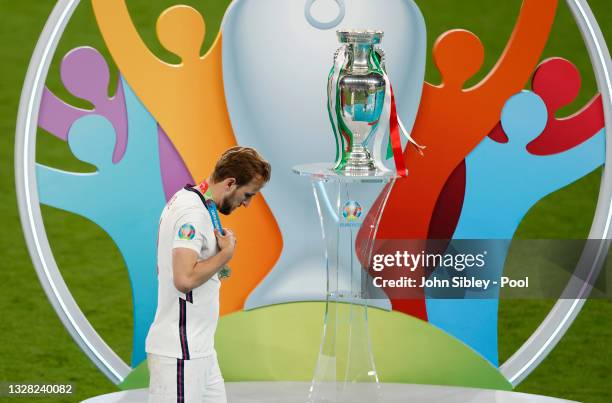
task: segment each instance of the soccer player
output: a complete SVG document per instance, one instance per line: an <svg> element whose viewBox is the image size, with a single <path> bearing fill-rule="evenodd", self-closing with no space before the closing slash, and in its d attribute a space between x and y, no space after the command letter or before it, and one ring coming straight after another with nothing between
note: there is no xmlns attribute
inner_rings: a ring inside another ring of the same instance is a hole
<svg viewBox="0 0 612 403"><path fill-rule="evenodd" d="M227 264L232 257L236 244L236 238L230 229L222 229L217 211L227 216L240 206L248 207L252 199L270 179L271 167L254 149L246 147L233 147L223 153L210 177L197 186L187 185L170 199L160 216L157 257L158 263L158 303L155 318L145 342L150 375L149 402L189 402L226 403L226 397L224 381L218 365L214 344L214 336L219 315L219 298L220 278L229 275Z"/></svg>

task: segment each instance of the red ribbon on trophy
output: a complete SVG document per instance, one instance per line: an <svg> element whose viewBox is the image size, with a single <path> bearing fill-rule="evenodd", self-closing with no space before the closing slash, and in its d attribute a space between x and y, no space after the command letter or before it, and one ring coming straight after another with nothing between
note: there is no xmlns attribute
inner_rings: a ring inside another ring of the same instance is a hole
<svg viewBox="0 0 612 403"><path fill-rule="evenodd" d="M395 97L394 95L392 85L391 88L391 104L390 127L390 141L394 159L397 174L401 177L407 176L407 171L403 155L401 142L400 137L400 130L396 107Z"/></svg>

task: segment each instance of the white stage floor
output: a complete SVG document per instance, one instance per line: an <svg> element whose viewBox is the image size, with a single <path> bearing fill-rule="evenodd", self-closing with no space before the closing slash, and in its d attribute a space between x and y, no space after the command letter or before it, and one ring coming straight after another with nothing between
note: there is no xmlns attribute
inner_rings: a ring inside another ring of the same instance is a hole
<svg viewBox="0 0 612 403"><path fill-rule="evenodd" d="M571 402L566 400L528 394L458 387L382 383L380 403L410 403L414 402L425 403L441 402L448 403L555 403ZM228 403L305 403L310 383L302 382L227 382L226 386ZM147 402L147 389L139 389L104 395L85 400L86 403L137 403Z"/></svg>

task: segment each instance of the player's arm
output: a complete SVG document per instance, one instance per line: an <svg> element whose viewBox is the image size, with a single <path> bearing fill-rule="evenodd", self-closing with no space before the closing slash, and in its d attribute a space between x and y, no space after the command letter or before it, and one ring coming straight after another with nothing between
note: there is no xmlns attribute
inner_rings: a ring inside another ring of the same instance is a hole
<svg viewBox="0 0 612 403"><path fill-rule="evenodd" d="M187 293L193 289L198 287L207 281L220 270L223 266L227 264L233 255L235 244L235 238L232 232L226 229L226 235L220 235L215 229L215 234L220 248L219 252L210 258L197 262L198 254L192 248L178 247L174 248L172 252L173 282L177 290L183 293Z"/></svg>

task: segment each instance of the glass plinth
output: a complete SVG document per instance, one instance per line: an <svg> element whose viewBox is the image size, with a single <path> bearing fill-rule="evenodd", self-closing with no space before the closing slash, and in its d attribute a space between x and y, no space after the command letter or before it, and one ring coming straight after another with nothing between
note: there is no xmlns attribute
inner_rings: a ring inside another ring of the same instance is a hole
<svg viewBox="0 0 612 403"><path fill-rule="evenodd" d="M370 343L367 309L372 298L385 298L384 294L371 295L367 270L380 217L396 175L394 172L373 172L369 175L356 176L339 174L331 169L331 164L317 163L293 167L294 172L311 180L321 225L326 254L327 284L327 293L323 332L320 351L307 403L372 403L379 402L381 390Z"/></svg>

